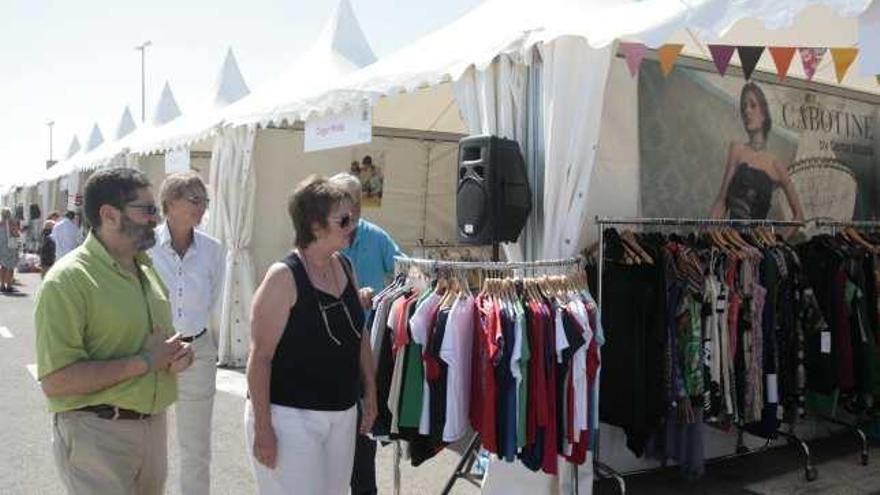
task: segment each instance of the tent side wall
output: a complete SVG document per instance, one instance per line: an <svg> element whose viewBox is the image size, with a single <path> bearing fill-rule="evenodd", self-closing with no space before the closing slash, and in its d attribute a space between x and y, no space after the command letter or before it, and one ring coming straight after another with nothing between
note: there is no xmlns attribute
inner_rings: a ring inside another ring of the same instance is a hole
<svg viewBox="0 0 880 495"><path fill-rule="evenodd" d="M271 263L281 258L293 245L294 237L287 210L287 197L296 185L311 174L328 176L341 172L347 172L352 161L370 154L375 164L383 167L384 179L383 196L379 207L363 206L363 216L383 227L406 251L410 251L421 242L455 242L455 180L458 142L434 142L407 138L375 137L370 144L310 153L303 153L303 131L265 128L257 133L253 158L256 175L256 225L251 246L257 283Z"/></svg>

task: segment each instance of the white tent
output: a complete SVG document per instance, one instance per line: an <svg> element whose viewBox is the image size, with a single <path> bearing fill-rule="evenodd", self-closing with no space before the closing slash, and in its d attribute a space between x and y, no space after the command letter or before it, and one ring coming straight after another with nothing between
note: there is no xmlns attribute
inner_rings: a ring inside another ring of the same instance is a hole
<svg viewBox="0 0 880 495"><path fill-rule="evenodd" d="M115 140L119 140L130 134L136 129L136 125L130 111L129 107L126 106L118 124L114 136Z"/></svg>
<svg viewBox="0 0 880 495"><path fill-rule="evenodd" d="M213 90L207 93L203 101L194 102L189 113L163 126L156 126L146 130L128 143L129 152L138 155L148 155L185 147L191 147L196 143L210 138L219 120L219 111L249 94L249 89L240 71L233 50L229 48L214 83Z"/></svg>
<svg viewBox="0 0 880 495"><path fill-rule="evenodd" d="M221 364L244 365L247 351L250 303L256 282L271 262L280 258L292 245L292 229L254 229L255 218L268 218L287 223L284 205L286 196L296 183L312 173L329 174L349 170L350 163L369 155L382 162L385 173L385 188L380 207L365 208L365 216L379 221L404 243L454 234L450 215L454 191L450 174L445 173L453 164L458 135L403 135L392 132L375 133L371 145L304 154L302 125L296 118L274 119L276 102L302 99L334 85L345 75L375 59L347 0L342 0L310 49L277 78L221 112L224 122L243 125L226 124L214 144L211 165L212 209L209 215L209 231L221 240L228 249L226 287L222 303L219 330L219 350ZM425 218L439 211L447 212L435 221ZM435 226L434 230L426 230L426 224Z"/></svg>
<svg viewBox="0 0 880 495"><path fill-rule="evenodd" d="M66 153L65 159L69 159L78 152L80 151L81 147L77 136L74 136L68 148L67 155Z"/></svg>
<svg viewBox="0 0 880 495"><path fill-rule="evenodd" d="M87 153L95 149L99 146L104 143L103 135L97 123L95 123L92 129L84 150Z"/></svg>

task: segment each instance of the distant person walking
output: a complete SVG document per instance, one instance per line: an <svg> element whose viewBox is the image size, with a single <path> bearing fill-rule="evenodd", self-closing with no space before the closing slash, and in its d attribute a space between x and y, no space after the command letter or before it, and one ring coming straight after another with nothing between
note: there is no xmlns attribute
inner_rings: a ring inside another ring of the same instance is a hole
<svg viewBox="0 0 880 495"><path fill-rule="evenodd" d="M160 202L165 221L155 229L157 244L149 250L155 267L169 291L174 327L181 335L182 341L191 343L196 357L193 366L178 375L178 400L175 407L180 463L179 493L190 495L209 494L210 488L211 434L218 352L213 333L207 328L223 287L225 254L219 242L196 228L201 222L208 203L207 190L199 175L193 172L170 174L163 183L160 193Z"/></svg>
<svg viewBox="0 0 880 495"><path fill-rule="evenodd" d="M55 262L56 258L56 248L55 243L51 235L55 222L52 220L45 220L40 236L39 253L41 275L44 279L46 274Z"/></svg>
<svg viewBox="0 0 880 495"><path fill-rule="evenodd" d="M56 259L59 259L77 247L82 240L79 228L74 221L75 217L75 212L71 211L67 211L64 216L53 226L52 237L56 246Z"/></svg>
<svg viewBox="0 0 880 495"><path fill-rule="evenodd" d="M18 262L19 256L19 248L18 244L19 236L19 229L17 221L13 217L12 212L10 208L4 207L0 209L0 293L12 293L18 291L13 286L14 271Z"/></svg>
<svg viewBox="0 0 880 495"><path fill-rule="evenodd" d="M135 169L117 168L97 171L85 185L84 207L91 231L83 244L58 261L45 278L36 299L35 313L37 373L53 417L53 451L61 479L70 494L163 494L167 468L166 422L165 409L177 398L176 374L186 369L193 361L192 349L172 329L172 316L167 292L145 251L155 243L154 230L158 213L146 176Z"/></svg>

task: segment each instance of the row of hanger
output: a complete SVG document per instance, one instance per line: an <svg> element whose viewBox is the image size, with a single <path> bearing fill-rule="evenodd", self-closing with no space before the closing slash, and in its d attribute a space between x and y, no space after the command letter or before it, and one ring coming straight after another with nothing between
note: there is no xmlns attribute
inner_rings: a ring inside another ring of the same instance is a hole
<svg viewBox="0 0 880 495"><path fill-rule="evenodd" d="M513 300L523 296L532 300L551 299L564 300L566 295L584 290L590 291L585 271L580 266L570 267L562 273L550 274L537 274L537 269L525 269L529 274L518 278L508 271L489 269L435 269L432 277L417 269L411 269L397 278L402 282L405 278L407 285L423 288L434 282L434 291L444 296L440 303L441 307L449 307L458 295L474 295L471 288L479 288L478 295L500 299Z"/></svg>
<svg viewBox="0 0 880 495"><path fill-rule="evenodd" d="M731 227L712 228L703 231L700 239L735 259L761 258L761 249L773 248L785 243L774 230L766 227L760 226L751 228L744 234L738 230ZM640 235L630 230L622 230L618 235L623 252L623 263L629 265L653 265L656 261L641 245L639 239Z"/></svg>

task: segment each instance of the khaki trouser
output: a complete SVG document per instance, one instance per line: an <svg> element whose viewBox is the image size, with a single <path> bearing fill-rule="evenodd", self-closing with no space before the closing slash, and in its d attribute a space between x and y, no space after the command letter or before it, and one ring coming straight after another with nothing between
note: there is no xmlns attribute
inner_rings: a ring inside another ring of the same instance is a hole
<svg viewBox="0 0 880 495"><path fill-rule="evenodd" d="M196 359L189 368L178 374L178 401L174 404L180 463L180 493L187 495L207 495L210 491L210 476L212 415L216 388L217 362L217 349L210 331L191 343Z"/></svg>
<svg viewBox="0 0 880 495"><path fill-rule="evenodd" d="M115 420L103 419L90 412L70 411L54 414L53 419L53 448L56 465L62 480L70 494L95 494L110 495L119 494L156 495L164 493L167 468L166 418L164 412L143 420Z"/></svg>

